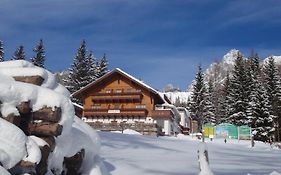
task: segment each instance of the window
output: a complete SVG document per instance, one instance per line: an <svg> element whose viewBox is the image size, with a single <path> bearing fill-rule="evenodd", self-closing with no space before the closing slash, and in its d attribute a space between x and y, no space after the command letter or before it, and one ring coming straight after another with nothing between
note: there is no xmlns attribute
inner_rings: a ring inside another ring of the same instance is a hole
<svg viewBox="0 0 281 175"><path fill-rule="evenodd" d="M145 109L146 107L146 105L144 105L140 104L142 105L136 105L136 108L139 109Z"/></svg>
<svg viewBox="0 0 281 175"><path fill-rule="evenodd" d="M122 89L116 89L116 93L122 93Z"/></svg>
<svg viewBox="0 0 281 175"><path fill-rule="evenodd" d="M111 93L111 91L112 90L108 89L104 92L109 93Z"/></svg>
<svg viewBox="0 0 281 175"><path fill-rule="evenodd" d="M140 89L136 89L136 92L141 92L141 90Z"/></svg>
<svg viewBox="0 0 281 175"><path fill-rule="evenodd" d="M94 104L92 107L92 109L100 109L101 107L101 105L99 104Z"/></svg>
<svg viewBox="0 0 281 175"><path fill-rule="evenodd" d="M131 89L127 89L127 92L131 92L133 90Z"/></svg>

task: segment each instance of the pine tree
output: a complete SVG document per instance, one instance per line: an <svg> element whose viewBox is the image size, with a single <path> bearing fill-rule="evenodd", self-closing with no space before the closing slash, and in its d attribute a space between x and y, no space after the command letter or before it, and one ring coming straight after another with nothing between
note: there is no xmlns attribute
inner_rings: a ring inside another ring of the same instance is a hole
<svg viewBox="0 0 281 175"><path fill-rule="evenodd" d="M280 136L281 112L281 87L280 78L273 57L270 57L264 67L264 76L265 86L268 97L270 108L270 113L273 117L274 126L273 126L275 130L276 130L275 135L277 141L280 141Z"/></svg>
<svg viewBox="0 0 281 175"><path fill-rule="evenodd" d="M3 62L4 60L4 52L3 41L0 40L0 62Z"/></svg>
<svg viewBox="0 0 281 175"><path fill-rule="evenodd" d="M190 109L193 117L194 116L198 121L198 128L200 132L202 130L202 126L204 123L203 113L204 113L206 89L204 82L204 74L203 74L201 66L199 64L198 69L198 71L195 78L195 82L193 85L192 94L192 98L190 106Z"/></svg>
<svg viewBox="0 0 281 175"><path fill-rule="evenodd" d="M89 69L88 73L90 77L88 78L92 80L89 81L95 81L98 77L97 62L91 50L90 53L87 55L86 60L87 63L89 67L87 68Z"/></svg>
<svg viewBox="0 0 281 175"><path fill-rule="evenodd" d="M273 124L274 116L270 115L269 110L270 107L267 94L266 95L266 91L261 82L258 82L257 85L256 92L253 99L251 104L253 108L253 125L252 125L255 135L255 139L263 141L267 141L271 138L274 131Z"/></svg>
<svg viewBox="0 0 281 175"><path fill-rule="evenodd" d="M106 56L106 55L105 53L99 62L98 61L97 70L97 78L100 78L101 77L108 72L108 62Z"/></svg>
<svg viewBox="0 0 281 175"><path fill-rule="evenodd" d="M248 60L247 61L247 67L246 76L248 79L249 84L248 87L249 93L247 113L248 122L247 120L248 125L254 127L254 122L258 116L257 115L256 110L260 110L261 109L256 109L257 103L259 103L259 101L257 101L259 95L261 95L262 94L257 94L261 87L260 83L261 79L261 77L260 72L261 74L259 63L259 59L258 55L253 52L252 53Z"/></svg>
<svg viewBox="0 0 281 175"><path fill-rule="evenodd" d="M24 45L23 47L22 45L18 47L16 51L15 51L13 56L13 60L25 60L25 58Z"/></svg>
<svg viewBox="0 0 281 175"><path fill-rule="evenodd" d="M248 105L248 101L249 93L248 89L249 87L249 83L247 77L246 78L245 61L240 53L238 56L236 60L235 61L234 69L232 75L233 75L230 81L230 84L231 90L229 95L231 103L230 114L231 114L228 119L228 121L234 124L239 126L247 124L248 119L247 118L247 113L246 113Z"/></svg>
<svg viewBox="0 0 281 175"><path fill-rule="evenodd" d="M77 53L74 59L74 61L70 68L69 69L69 73L68 77L64 80L66 85L66 88L72 93L80 89L90 83L92 78L91 79L91 75L89 75L90 70L89 69L90 66L87 57L86 43L85 40L83 40L79 48L78 47Z"/></svg>
<svg viewBox="0 0 281 175"><path fill-rule="evenodd" d="M41 38L39 42L37 45L33 50L35 53L35 55L31 60L34 65L44 68L45 56L45 51L43 43L43 41Z"/></svg>
<svg viewBox="0 0 281 175"><path fill-rule="evenodd" d="M213 83L211 79L210 79L208 83L208 86L207 91L205 97L205 103L204 108L203 112L204 110L203 116L205 124L206 123L211 123L215 124L216 123L215 112L215 108L213 102L214 96L213 96L214 94Z"/></svg>
<svg viewBox="0 0 281 175"><path fill-rule="evenodd" d="M230 100L232 99L230 95L231 90L230 83L230 79L229 72L227 72L225 80L223 84L221 101L220 102L222 107L220 112L221 114L220 119L220 123L227 122L228 119L231 114L231 112L230 107L233 102Z"/></svg>

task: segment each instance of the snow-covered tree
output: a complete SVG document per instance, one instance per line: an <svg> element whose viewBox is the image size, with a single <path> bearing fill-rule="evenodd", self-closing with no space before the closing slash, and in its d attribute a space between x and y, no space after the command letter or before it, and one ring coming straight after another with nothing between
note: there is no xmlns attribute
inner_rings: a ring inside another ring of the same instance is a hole
<svg viewBox="0 0 281 175"><path fill-rule="evenodd" d="M274 118L274 127L276 131L275 136L278 141L280 140L280 134L281 114L281 88L280 77L274 61L273 57L270 57L264 66L264 81L266 90L268 97L270 108L270 113Z"/></svg>
<svg viewBox="0 0 281 175"><path fill-rule="evenodd" d="M247 61L247 65L246 76L248 80L249 84L248 85L249 94L247 110L247 114L248 122L247 120L248 125L254 127L254 122L258 116L257 117L256 110L260 110L261 109L256 109L257 103L260 103L257 101L259 94L257 94L261 87L261 82L260 84L261 78L261 73L259 63L259 58L257 54L254 54L252 51L252 53L248 60Z"/></svg>
<svg viewBox="0 0 281 175"><path fill-rule="evenodd" d="M45 49L43 44L43 40L41 38L39 42L33 50L35 54L35 55L31 60L32 63L37 66L44 68L45 56Z"/></svg>
<svg viewBox="0 0 281 175"><path fill-rule="evenodd" d="M221 94L220 102L219 102L221 106L219 119L220 119L219 123L227 122L228 117L231 115L231 109L230 107L232 103L230 95L230 90L231 92L230 85L230 79L229 74L227 71L226 77L224 81L222 89Z"/></svg>
<svg viewBox="0 0 281 175"><path fill-rule="evenodd" d="M68 76L64 81L68 90L72 93L80 89L88 84L92 81L92 78L90 74L88 73L91 73L90 69L89 60L86 58L88 57L87 53L86 44L85 40L83 40L80 46L77 51L77 53L74 59L73 63L69 69L69 73Z"/></svg>
<svg viewBox="0 0 281 175"><path fill-rule="evenodd" d="M91 50L90 52L86 57L86 61L89 67L87 68L89 69L88 73L90 77L89 78L91 82L96 80L98 78L97 61L92 52Z"/></svg>
<svg viewBox="0 0 281 175"><path fill-rule="evenodd" d="M0 62L4 61L4 49L3 44L4 46L3 41L0 40Z"/></svg>
<svg viewBox="0 0 281 175"><path fill-rule="evenodd" d="M216 123L215 108L213 103L214 99L214 94L213 83L211 79L210 79L208 83L208 86L205 97L205 103L203 115L204 121L204 123L211 123L215 124Z"/></svg>
<svg viewBox="0 0 281 175"><path fill-rule="evenodd" d="M97 78L101 77L108 72L108 61L106 57L106 55L105 53L99 62L98 61L97 68Z"/></svg>
<svg viewBox="0 0 281 175"><path fill-rule="evenodd" d="M25 57L24 46L22 45L18 47L14 53L13 58L13 60L25 60Z"/></svg>
<svg viewBox="0 0 281 175"><path fill-rule="evenodd" d="M232 73L232 77L230 81L230 85L231 89L229 96L231 103L230 114L232 114L228 117L228 121L234 124L239 126L243 125L248 124L247 113L246 113L248 105L248 101L249 93L248 89L249 84L248 79L246 75L245 64L246 66L245 61L242 55L238 53L238 56L235 62L234 68Z"/></svg>
<svg viewBox="0 0 281 175"><path fill-rule="evenodd" d="M252 96L252 100L250 104L251 105L253 110L252 109L253 114L252 115L253 117L252 126L255 133L255 139L265 141L269 140L274 132L275 128L274 130L273 124L274 116L270 114L269 109L270 107L267 94L261 82L259 82L258 81L256 90Z"/></svg>
<svg viewBox="0 0 281 175"><path fill-rule="evenodd" d="M202 125L204 124L204 120L203 116L205 107L205 101L206 89L204 81L204 74L203 74L201 66L199 64L197 74L196 72L195 82L193 85L192 93L192 97L190 105L190 109L193 117L194 116L198 121L198 124L199 130L202 130Z"/></svg>

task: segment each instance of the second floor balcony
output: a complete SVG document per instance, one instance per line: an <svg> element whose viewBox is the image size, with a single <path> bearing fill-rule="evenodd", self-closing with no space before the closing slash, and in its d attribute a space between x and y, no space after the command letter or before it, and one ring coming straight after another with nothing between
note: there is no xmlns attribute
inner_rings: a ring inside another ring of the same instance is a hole
<svg viewBox="0 0 281 175"><path fill-rule="evenodd" d="M120 93L115 92L111 92L109 93L97 93L91 94L92 100L95 103L109 103L130 102L140 102L143 96L141 92L118 92Z"/></svg>

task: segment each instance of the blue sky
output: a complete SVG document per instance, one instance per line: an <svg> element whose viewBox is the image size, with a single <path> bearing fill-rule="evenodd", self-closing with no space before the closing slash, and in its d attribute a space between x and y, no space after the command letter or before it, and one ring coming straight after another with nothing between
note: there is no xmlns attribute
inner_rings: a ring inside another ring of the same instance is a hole
<svg viewBox="0 0 281 175"><path fill-rule="evenodd" d="M72 0L48 0L44 1L34 0L23 1L19 0L0 0L0 40L4 40L6 59L9 59L20 44L24 45L27 57L33 57L32 49L41 38L44 42L47 56L46 67L52 71L66 70L71 64L82 39L86 40L88 49L93 51L94 55L99 58L106 52L110 65L110 69L118 67L132 75L143 80L148 84L157 89L161 89L166 85L170 83L185 90L194 77L198 64L202 64L205 68L215 60L220 60L230 49L235 48L240 50L247 56L252 48L263 57L273 54L281 56L281 1L275 0L194 0Z"/></svg>

